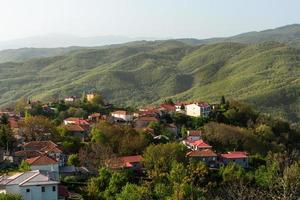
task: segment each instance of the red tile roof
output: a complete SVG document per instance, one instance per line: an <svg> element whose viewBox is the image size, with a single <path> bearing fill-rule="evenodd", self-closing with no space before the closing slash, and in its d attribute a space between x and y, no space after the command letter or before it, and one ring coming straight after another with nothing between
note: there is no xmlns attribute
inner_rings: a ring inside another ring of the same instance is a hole
<svg viewBox="0 0 300 200"><path fill-rule="evenodd" d="M83 132L86 130L79 125L75 124L69 124L65 126L66 129L71 132Z"/></svg>
<svg viewBox="0 0 300 200"><path fill-rule="evenodd" d="M20 150L22 151L17 151L15 152L15 156L21 157L28 158L36 157L42 155L42 153L36 150Z"/></svg>
<svg viewBox="0 0 300 200"><path fill-rule="evenodd" d="M141 121L156 122L160 121L155 117L149 116L143 116L141 117L140 117L136 120Z"/></svg>
<svg viewBox="0 0 300 200"><path fill-rule="evenodd" d="M34 150L44 152L52 152L59 153L63 151L58 147L58 145L53 142L49 140L47 141L32 141L24 144L23 147L27 149L28 150Z"/></svg>
<svg viewBox="0 0 300 200"><path fill-rule="evenodd" d="M40 156L27 159L26 158L26 162L30 165L46 165L55 164L59 163L55 160L45 155L42 155Z"/></svg>
<svg viewBox="0 0 300 200"><path fill-rule="evenodd" d="M202 140L198 140L190 142L189 142L191 145L196 146L199 148L212 148L212 146L210 146L210 145L206 143L201 139Z"/></svg>
<svg viewBox="0 0 300 200"><path fill-rule="evenodd" d="M65 119L65 121L68 121L78 125L89 125L89 121L88 123L86 120L78 118L72 117L68 117L70 118Z"/></svg>
<svg viewBox="0 0 300 200"><path fill-rule="evenodd" d="M203 149L205 150L196 151L192 151L187 153L186 155L189 157L217 157L217 154L213 151L210 149Z"/></svg>
<svg viewBox="0 0 300 200"><path fill-rule="evenodd" d="M201 136L201 131L199 130L188 130L188 136Z"/></svg>
<svg viewBox="0 0 300 200"><path fill-rule="evenodd" d="M91 118L98 118L102 115L99 113L94 113L88 116Z"/></svg>
<svg viewBox="0 0 300 200"><path fill-rule="evenodd" d="M233 159L242 158L246 158L248 157L248 153L247 152L237 151L235 152L229 152L225 154L221 154L221 157L228 159Z"/></svg>
<svg viewBox="0 0 300 200"><path fill-rule="evenodd" d="M171 104L161 104L160 107L166 110L171 111L175 111L176 109L175 105Z"/></svg>
<svg viewBox="0 0 300 200"><path fill-rule="evenodd" d="M124 163L122 164L126 167L130 167L133 165L130 163L140 163L142 160L142 156L138 155L134 156L126 156L118 158Z"/></svg>

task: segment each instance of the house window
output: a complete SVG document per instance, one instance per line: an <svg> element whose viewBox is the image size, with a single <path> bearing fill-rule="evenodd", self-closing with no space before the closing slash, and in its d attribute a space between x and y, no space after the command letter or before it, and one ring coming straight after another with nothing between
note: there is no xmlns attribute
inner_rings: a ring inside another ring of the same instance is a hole
<svg viewBox="0 0 300 200"><path fill-rule="evenodd" d="M26 192L29 193L30 191L30 189L26 189Z"/></svg>
<svg viewBox="0 0 300 200"><path fill-rule="evenodd" d="M45 187L41 187L41 191L44 192L45 192Z"/></svg>
<svg viewBox="0 0 300 200"><path fill-rule="evenodd" d="M56 186L53 186L52 188L52 192L53 190L55 193L56 189Z"/></svg>

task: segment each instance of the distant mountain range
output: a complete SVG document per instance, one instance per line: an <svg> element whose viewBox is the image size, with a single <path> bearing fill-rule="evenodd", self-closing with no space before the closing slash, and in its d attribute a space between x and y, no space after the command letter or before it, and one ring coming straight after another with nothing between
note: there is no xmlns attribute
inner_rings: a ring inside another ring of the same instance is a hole
<svg viewBox="0 0 300 200"><path fill-rule="evenodd" d="M222 39L212 39L217 42L186 39L158 41L140 41L117 45L93 48L85 48L77 47L49 49L27 49L15 50L22 53L11 56L11 61L16 60L20 62L9 62L0 64L0 105L7 105L23 96L45 100L56 98L62 98L68 95L79 95L84 91L99 90L110 102L127 105L139 105L160 102L167 98L172 98L176 100L200 100L214 102L218 102L221 95L231 98L242 100L254 104L263 111L296 122L300 120L300 49L297 49L297 30L300 30L299 25L293 25L276 29L258 32L256 38L266 38L253 40L253 33L242 34L231 38L242 38L239 42ZM274 38L271 42L267 34L272 34ZM246 35L250 36L246 40Z"/></svg>

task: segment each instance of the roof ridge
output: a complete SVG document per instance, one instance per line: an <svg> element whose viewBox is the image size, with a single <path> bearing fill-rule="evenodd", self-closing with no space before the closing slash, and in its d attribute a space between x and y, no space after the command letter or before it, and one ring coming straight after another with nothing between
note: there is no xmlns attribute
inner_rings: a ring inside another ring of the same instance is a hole
<svg viewBox="0 0 300 200"><path fill-rule="evenodd" d="M41 174L39 170L38 173L36 173L31 176L23 181L24 182L19 183L19 185L23 185L24 184L33 178L39 175L40 174Z"/></svg>

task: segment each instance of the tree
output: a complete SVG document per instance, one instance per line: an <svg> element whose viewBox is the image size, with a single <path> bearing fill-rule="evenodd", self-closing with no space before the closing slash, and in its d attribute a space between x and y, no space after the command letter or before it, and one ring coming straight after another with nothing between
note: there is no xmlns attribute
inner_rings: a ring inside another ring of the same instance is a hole
<svg viewBox="0 0 300 200"><path fill-rule="evenodd" d="M53 125L49 119L43 116L31 116L27 118L26 118L23 123L20 124L22 128L24 136L25 136L27 142L28 141L32 141L51 140L56 140L58 135L57 134L55 126Z"/></svg>
<svg viewBox="0 0 300 200"><path fill-rule="evenodd" d="M102 96L100 94L96 94L94 98L93 98L91 103L95 105L104 105L104 101Z"/></svg>
<svg viewBox="0 0 300 200"><path fill-rule="evenodd" d="M115 196L120 193L122 189L126 184L128 181L127 177L124 173L118 172L113 172L113 173L110 179L109 184L104 194L105 198L109 200L110 198L111 200L115 199Z"/></svg>
<svg viewBox="0 0 300 200"><path fill-rule="evenodd" d="M149 176L153 178L166 177L168 172L170 171L172 164L175 161L180 162L184 162L185 160L186 149L183 145L176 143L169 143L165 144L151 145L147 147L143 155L144 160L143 161L144 166L147 170Z"/></svg>
<svg viewBox="0 0 300 200"><path fill-rule="evenodd" d="M225 97L223 96L222 95L220 103L221 105L225 105L226 103Z"/></svg>
<svg viewBox="0 0 300 200"><path fill-rule="evenodd" d="M0 200L23 200L22 196L17 194L5 194L1 193L0 196Z"/></svg>
<svg viewBox="0 0 300 200"><path fill-rule="evenodd" d="M23 172L30 171L30 165L28 164L29 163L24 160L22 160L21 164L19 166L19 171Z"/></svg>
<svg viewBox="0 0 300 200"><path fill-rule="evenodd" d="M151 191L146 187L142 186L140 186L133 184L127 183L123 188L121 193L117 195L117 200L149 200L153 199L151 195Z"/></svg>
<svg viewBox="0 0 300 200"><path fill-rule="evenodd" d="M6 125L0 125L0 147L2 147L4 149L9 149L13 148L15 140L15 139L12 134L8 126Z"/></svg>
<svg viewBox="0 0 300 200"><path fill-rule="evenodd" d="M75 166L79 166L80 164L80 162L77 154L72 154L70 155L69 155L67 163L69 166L73 166L71 165Z"/></svg>
<svg viewBox="0 0 300 200"><path fill-rule="evenodd" d="M28 105L28 100L24 97L20 98L16 103L15 107L15 111L20 113L24 113L27 105Z"/></svg>

